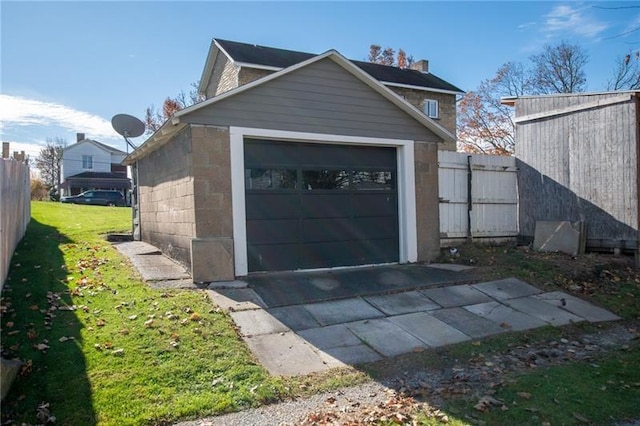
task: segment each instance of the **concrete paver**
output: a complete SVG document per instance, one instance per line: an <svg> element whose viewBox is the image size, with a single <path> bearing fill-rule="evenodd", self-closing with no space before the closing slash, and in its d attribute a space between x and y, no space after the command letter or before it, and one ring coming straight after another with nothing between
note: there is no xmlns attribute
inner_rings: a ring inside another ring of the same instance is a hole
<svg viewBox="0 0 640 426"><path fill-rule="evenodd" d="M389 320L420 340L430 347L437 347L449 344L458 343L470 339L470 337L453 327L427 313L421 312L408 314L390 317Z"/></svg>
<svg viewBox="0 0 640 426"><path fill-rule="evenodd" d="M478 284L473 284L472 286L493 298L499 300L504 300L524 297L541 293L542 291L530 285L525 282L515 278L502 279L502 280L486 282Z"/></svg>
<svg viewBox="0 0 640 426"><path fill-rule="evenodd" d="M539 299L532 297L525 297L522 298L506 300L505 303L514 309L542 320L550 324L557 326L565 325L584 321L584 319L569 312Z"/></svg>
<svg viewBox="0 0 640 426"><path fill-rule="evenodd" d="M264 310L260 309L256 310L249 310L229 313L235 323L240 329L241 335L246 336L250 336L279 333L289 331L291 330L288 327Z"/></svg>
<svg viewBox="0 0 640 426"><path fill-rule="evenodd" d="M506 331L510 330L519 331L538 328L549 324L539 319L515 310L496 301L473 305L463 307L463 308L477 315L495 322Z"/></svg>
<svg viewBox="0 0 640 426"><path fill-rule="evenodd" d="M405 331L397 325L385 318L386 319L377 319L354 322L345 324L350 330L369 346L381 354L387 357L391 357L410 352L417 348L426 348L426 344Z"/></svg>
<svg viewBox="0 0 640 426"><path fill-rule="evenodd" d="M362 364L381 360L383 357L366 345L361 343L362 344L323 349L319 353L320 358L330 367L341 367L348 365Z"/></svg>
<svg viewBox="0 0 640 426"><path fill-rule="evenodd" d="M499 333L505 331L497 323L472 313L460 307L454 307L456 308L440 309L431 313L434 317L461 331L465 334L474 338L480 338Z"/></svg>
<svg viewBox="0 0 640 426"><path fill-rule="evenodd" d="M273 375L290 376L307 374L326 370L332 367L324 360L301 338L292 331L283 333L253 336L245 339L247 344L253 353L257 355L262 365Z"/></svg>
<svg viewBox="0 0 640 426"><path fill-rule="evenodd" d="M361 298L353 298L327 302L309 304L303 305L316 320L322 325L329 325L367 319L384 317L383 313L373 307Z"/></svg>
<svg viewBox="0 0 640 426"><path fill-rule="evenodd" d="M320 325L313 317L308 310L307 310L302 306L297 306L289 306L269 309L268 312L292 330L297 331L319 327Z"/></svg>
<svg viewBox="0 0 640 426"><path fill-rule="evenodd" d="M590 322L616 321L621 318L602 308L593 305L577 297L558 291L540 294L534 297L559 307L585 319Z"/></svg>
<svg viewBox="0 0 640 426"><path fill-rule="evenodd" d="M433 300L441 306L445 308L489 302L495 300L469 285L457 285L455 286L443 287L424 290L421 291L422 294Z"/></svg>
<svg viewBox="0 0 640 426"><path fill-rule="evenodd" d="M206 290L206 293L215 304L224 310L229 311L238 311L259 309L266 307L265 303L262 300L252 289L244 288L237 289Z"/></svg>
<svg viewBox="0 0 640 426"><path fill-rule="evenodd" d="M469 282L472 277L466 268L412 265L408 267L396 265L391 267L299 274L263 275L209 286L206 293L215 304L230 313L246 343L265 368L273 375L297 375L323 371L333 367L370 362L424 348L439 346L510 330L525 330L548 325L561 325L584 320L592 322L618 320L617 315L563 292L543 293L535 287L514 278L478 284L435 287L456 282ZM199 288L181 265L162 255L158 249L147 243L135 241L113 244L119 251L130 258L132 263L152 288ZM384 294L403 289L406 293ZM261 293L271 298L267 304ZM316 304L317 300L333 300Z"/></svg>
<svg viewBox="0 0 640 426"><path fill-rule="evenodd" d="M312 345L320 349L327 349L331 348L360 345L363 342L343 324L338 324L330 326L309 329L298 332L299 335Z"/></svg>
<svg viewBox="0 0 640 426"><path fill-rule="evenodd" d="M420 311L426 311L440 308L440 306L418 291L410 291L401 293L373 296L366 296L364 299L381 311L388 315L397 315Z"/></svg>
<svg viewBox="0 0 640 426"><path fill-rule="evenodd" d="M475 268L472 266L456 264L438 263L432 263L428 265L431 268L441 269L451 271L458 272L469 271Z"/></svg>

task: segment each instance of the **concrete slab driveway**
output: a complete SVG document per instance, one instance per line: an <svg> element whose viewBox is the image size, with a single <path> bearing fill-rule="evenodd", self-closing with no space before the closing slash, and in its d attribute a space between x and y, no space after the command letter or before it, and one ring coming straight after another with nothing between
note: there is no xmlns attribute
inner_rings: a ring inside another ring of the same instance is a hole
<svg viewBox="0 0 640 426"><path fill-rule="evenodd" d="M316 276L303 282L313 287L311 280L321 280L315 289L290 288L291 295L284 295L286 286L277 290L274 297L266 291L282 284L284 274L262 289L255 281L243 289L241 283L234 283L241 288L208 290L211 300L227 310L239 328L243 338L259 360L272 375L296 375L322 371L330 368L376 361L388 357L465 341L504 332L531 329L547 325L559 326L582 321L596 322L618 320L614 314L562 292L546 293L522 281L512 278L497 281L468 284L453 284L455 275L433 275L440 278L423 279L422 286L414 264L405 271L402 266L382 267L376 272L403 284L386 286L387 295L360 289L353 297L324 301L322 297L314 299L312 295L327 295L321 291L323 285L330 290L340 287L341 282L333 276ZM467 271L454 272L463 283L473 278ZM260 277L260 282L268 282L268 274ZM291 273L285 280L293 280L297 274ZM289 281L289 285L300 286L300 282Z"/></svg>

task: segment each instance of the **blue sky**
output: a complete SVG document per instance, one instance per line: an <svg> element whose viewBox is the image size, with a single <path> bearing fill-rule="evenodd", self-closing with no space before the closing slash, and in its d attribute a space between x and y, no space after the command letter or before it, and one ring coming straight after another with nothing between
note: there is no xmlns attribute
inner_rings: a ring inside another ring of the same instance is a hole
<svg viewBox="0 0 640 426"><path fill-rule="evenodd" d="M12 150L25 150L34 158L47 138L61 137L73 144L76 132L125 150L124 141L111 129L110 120L114 114L126 113L142 117L148 105L160 106L164 98L190 89L190 84L200 78L210 43L214 37L275 47L319 53L334 48L350 59L365 60L371 43L403 49L417 60L428 59L433 73L467 91L474 90L481 81L492 77L501 65L509 61L525 61L545 44L563 40L580 45L590 55L587 69L588 91L602 91L612 74L616 57L640 49L640 2L363 2L178 2L174 1L122 2L15 2L2 0L0 4L0 133L2 141L11 141ZM144 136L134 141L141 144Z"/></svg>

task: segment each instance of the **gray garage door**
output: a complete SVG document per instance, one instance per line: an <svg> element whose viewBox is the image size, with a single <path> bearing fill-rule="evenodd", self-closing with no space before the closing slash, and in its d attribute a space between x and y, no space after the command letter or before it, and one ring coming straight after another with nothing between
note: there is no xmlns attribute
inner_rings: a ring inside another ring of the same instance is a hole
<svg viewBox="0 0 640 426"><path fill-rule="evenodd" d="M399 259L396 148L316 144L254 140L245 140L245 181L248 257L249 272L306 269L395 262Z"/></svg>

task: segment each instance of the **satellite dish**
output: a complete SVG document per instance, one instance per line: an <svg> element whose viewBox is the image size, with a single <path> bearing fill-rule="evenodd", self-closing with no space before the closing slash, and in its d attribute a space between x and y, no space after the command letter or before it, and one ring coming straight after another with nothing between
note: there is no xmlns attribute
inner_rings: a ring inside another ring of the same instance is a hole
<svg viewBox="0 0 640 426"><path fill-rule="evenodd" d="M117 114L111 119L112 126L116 132L125 137L137 137L142 135L145 130L145 126L143 122L137 118L133 116L126 114Z"/></svg>

